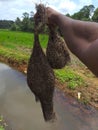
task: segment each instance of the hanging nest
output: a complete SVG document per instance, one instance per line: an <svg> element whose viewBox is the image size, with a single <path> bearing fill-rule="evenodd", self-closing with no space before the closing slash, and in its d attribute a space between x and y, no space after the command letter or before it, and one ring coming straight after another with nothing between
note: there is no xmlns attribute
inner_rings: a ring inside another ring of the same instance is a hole
<svg viewBox="0 0 98 130"><path fill-rule="evenodd" d="M46 19L45 21L46 17L45 10L45 6L43 4L39 4L37 5L36 3L36 11L37 11L34 17L34 18L36 21L35 20L36 25L35 23L36 29L37 31L38 29L40 33L43 29L44 29L46 24Z"/></svg>
<svg viewBox="0 0 98 130"><path fill-rule="evenodd" d="M34 94L36 98L36 99L40 101L43 113L43 114L45 121L49 121L55 119L55 114L53 108L53 96L55 84L55 78L54 73L52 69L47 60L47 58L44 53L40 45L39 38L39 32L42 26L42 24L40 27L39 22L40 24L39 17L39 10L37 10L37 11L36 15L34 19L35 23L34 40L34 45L32 53L29 60L27 71L27 82L29 87ZM38 7L37 7L37 9L40 9ZM38 17L37 15L38 13Z"/></svg>
<svg viewBox="0 0 98 130"><path fill-rule="evenodd" d="M31 55L30 58L28 65L27 74L27 82L29 87L34 94L36 98L36 99L40 101L43 113L43 114L45 121L49 121L55 119L55 114L53 108L53 96L55 84L55 78L54 73L48 62L46 57L41 48L40 44L38 40L38 36L36 34L35 37L34 35L35 39L33 50Z"/></svg>
<svg viewBox="0 0 98 130"><path fill-rule="evenodd" d="M66 47L66 44L64 40L59 34L57 31L56 27L53 25L48 23L48 26L47 23L47 18L46 14L47 15L45 11L45 6L42 4L38 4L40 5L36 5L36 8L37 12L35 16L37 29L41 28L43 31L46 25L47 25L49 32L49 38L47 47L46 51L46 55L49 63L52 68L55 69L60 69L64 67L70 60L70 56L68 51Z"/></svg>
<svg viewBox="0 0 98 130"><path fill-rule="evenodd" d="M46 52L47 58L49 63L53 69L60 69L64 67L70 60L70 56L68 51L66 47L65 41L64 40L58 33L56 28L49 26L49 38L47 47Z"/></svg>
<svg viewBox="0 0 98 130"><path fill-rule="evenodd" d="M34 23L35 21L34 28L34 46L28 63L27 74L27 83L29 87L34 94L36 98L36 100L39 100L41 104L42 109L44 118L46 122L47 121L54 120L55 118L55 114L53 106L53 98L55 83L55 78L54 73L52 68L61 68L65 66L65 65L70 59L68 51L66 49L64 41L56 32L54 28L51 30L51 27L49 27L50 32L49 35L49 39L46 54L47 54L47 58L43 51L40 44L39 39L39 34L41 31L41 30L45 28L46 22L45 17L46 19L45 8L43 4L38 4L40 5L36 5L36 11L37 11L34 17Z"/></svg>

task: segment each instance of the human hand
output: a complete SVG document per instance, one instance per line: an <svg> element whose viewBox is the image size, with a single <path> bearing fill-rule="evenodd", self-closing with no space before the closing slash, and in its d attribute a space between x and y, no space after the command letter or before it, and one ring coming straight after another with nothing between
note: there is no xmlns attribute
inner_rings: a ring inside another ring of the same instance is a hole
<svg viewBox="0 0 98 130"><path fill-rule="evenodd" d="M47 21L47 24L50 25L56 26L56 23L57 17L59 14L60 13L50 7L46 7L46 15L47 19L46 17Z"/></svg>

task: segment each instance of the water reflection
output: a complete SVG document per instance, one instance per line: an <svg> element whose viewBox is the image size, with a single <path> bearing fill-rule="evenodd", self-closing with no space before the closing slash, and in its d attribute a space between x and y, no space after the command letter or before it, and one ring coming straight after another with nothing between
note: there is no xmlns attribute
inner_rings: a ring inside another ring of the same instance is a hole
<svg viewBox="0 0 98 130"><path fill-rule="evenodd" d="M41 110L40 103L36 103L33 95L29 89L26 82L26 75L25 77L22 73L18 72L3 64L0 64L0 113L4 115L7 119L9 124L13 130L38 130L98 130L98 112L95 110L91 108L86 108L80 105L74 100L69 97L65 97L59 90L56 90L54 98L54 104L57 117L57 121L56 121L53 123L46 123L44 120Z"/></svg>

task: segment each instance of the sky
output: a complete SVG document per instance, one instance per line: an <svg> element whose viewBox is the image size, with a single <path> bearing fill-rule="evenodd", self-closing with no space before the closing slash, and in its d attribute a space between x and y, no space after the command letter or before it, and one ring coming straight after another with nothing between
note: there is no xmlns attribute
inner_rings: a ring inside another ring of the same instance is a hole
<svg viewBox="0 0 98 130"><path fill-rule="evenodd" d="M29 15L31 11L35 12L35 3L40 3L40 2L46 5L47 6L49 6L64 14L70 13L68 14L74 14L74 13L79 11L83 6L93 4L95 7L96 9L98 6L98 0L0 0L0 20L15 20L17 17L22 18L22 14L25 12L29 13Z"/></svg>

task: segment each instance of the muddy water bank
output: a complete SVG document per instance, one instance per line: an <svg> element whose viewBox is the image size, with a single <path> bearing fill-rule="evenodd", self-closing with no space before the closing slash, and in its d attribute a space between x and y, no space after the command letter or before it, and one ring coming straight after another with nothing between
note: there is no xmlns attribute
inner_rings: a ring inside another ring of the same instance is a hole
<svg viewBox="0 0 98 130"><path fill-rule="evenodd" d="M63 83L63 85L60 81L56 79L56 84L57 88L61 89L63 93L64 91L65 95L66 93L77 99L77 96L78 92L81 92L81 102L88 104L90 104L98 110L98 93L97 95L98 91L98 78L94 77L94 75L90 77L86 76L88 75L86 74L91 75L90 71L86 68L86 70L84 66L84 68L81 68L81 67L77 65L78 66L75 66L74 70L78 69L77 70L80 76L82 76L83 79L86 84L87 82L87 87L84 86L78 87L74 90L69 89L66 85L66 83ZM4 57L0 56L0 61L5 63L9 65L13 68L20 71L21 72L26 74L27 70L27 62L25 61L20 61L22 62L17 61L12 58L13 59L6 57ZM83 72L80 71L82 70Z"/></svg>
<svg viewBox="0 0 98 130"><path fill-rule="evenodd" d="M21 62L15 60L7 57L0 56L0 62L4 63L13 68L23 73L25 73L25 71L27 68L27 63L25 61L21 61Z"/></svg>
<svg viewBox="0 0 98 130"><path fill-rule="evenodd" d="M54 105L57 117L57 120L53 123L47 123L44 121L40 105L40 103L36 103L35 100L34 96L29 89L26 82L26 76L19 72L15 70L14 70L6 65L1 63L0 66L0 114L5 115L3 116L7 119L9 127L10 128L14 130L30 130L34 129L39 130L84 130L98 130L98 111L93 108L90 106L86 106L79 103L74 99L67 95L63 94L60 90L56 89L54 95Z"/></svg>

